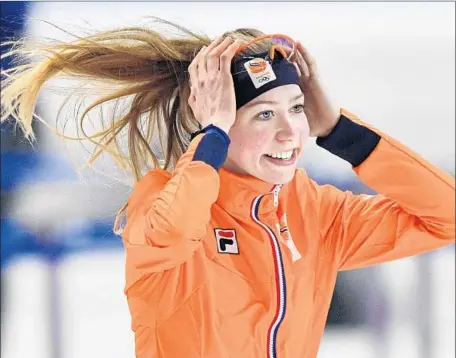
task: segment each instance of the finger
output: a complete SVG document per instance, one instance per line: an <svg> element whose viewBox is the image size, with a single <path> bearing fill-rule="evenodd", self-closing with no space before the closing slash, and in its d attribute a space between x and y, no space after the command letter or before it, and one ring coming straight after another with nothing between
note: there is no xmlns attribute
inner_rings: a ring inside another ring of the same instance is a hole
<svg viewBox="0 0 456 358"><path fill-rule="evenodd" d="M316 62L313 56L311 56L310 52L303 46L301 42L297 42L297 47L302 56L306 62L309 66L314 65L316 65Z"/></svg>
<svg viewBox="0 0 456 358"><path fill-rule="evenodd" d="M201 55L198 59L198 62L199 74L204 76L207 72L207 57L210 52L218 45L223 41L223 38L220 36L213 41L202 51Z"/></svg>
<svg viewBox="0 0 456 358"><path fill-rule="evenodd" d="M191 88L190 86L189 100L195 101L196 99L196 95L195 97L196 91L196 90L194 86L192 86Z"/></svg>
<svg viewBox="0 0 456 358"><path fill-rule="evenodd" d="M293 64L297 71L299 77L303 76L302 75L301 71L297 63L295 62L293 62Z"/></svg>
<svg viewBox="0 0 456 358"><path fill-rule="evenodd" d="M305 77L309 77L310 73L310 70L301 52L300 45L301 45L298 41L298 47L297 45L298 50L297 53L296 51L295 60L300 70L301 74L305 76Z"/></svg>
<svg viewBox="0 0 456 358"><path fill-rule="evenodd" d="M220 71L224 73L225 74L230 74L231 72L231 63L238 49L241 45L242 41L238 39L226 48L220 56Z"/></svg>
<svg viewBox="0 0 456 358"><path fill-rule="evenodd" d="M199 52L196 59L195 57L196 62L196 66L198 82L199 82L205 79L207 75L206 60L206 55L208 48L208 46L204 46L200 53Z"/></svg>
<svg viewBox="0 0 456 358"><path fill-rule="evenodd" d="M208 73L212 73L218 71L219 71L220 63L220 57L222 53L226 50L229 45L233 43L233 39L229 37L227 37L207 55L207 69Z"/></svg>
<svg viewBox="0 0 456 358"><path fill-rule="evenodd" d="M299 53L306 64L308 68L311 75L315 73L316 73L317 69L316 68L316 62L313 56L311 56L309 52L302 44L303 43L298 42L298 47L297 45L298 51Z"/></svg>
<svg viewBox="0 0 456 358"><path fill-rule="evenodd" d="M199 83L198 82L198 72L199 60L207 46L203 46L197 54L190 65L188 69L190 77L190 83L191 85Z"/></svg>
<svg viewBox="0 0 456 358"><path fill-rule="evenodd" d="M302 75L302 73L298 64L297 63L297 51L298 51L296 47L293 49L291 49L287 47L287 50L286 50L288 57L289 55L289 60L294 66L297 71L299 77L303 76Z"/></svg>
<svg viewBox="0 0 456 358"><path fill-rule="evenodd" d="M190 84L189 88L187 104L192 108L193 111L193 106L196 101L195 92L195 90L194 85ZM185 97L185 94L184 95Z"/></svg>
<svg viewBox="0 0 456 358"><path fill-rule="evenodd" d="M196 97L192 95L190 95L188 99L188 104L192 110L194 109L194 105L196 101Z"/></svg>
<svg viewBox="0 0 456 358"><path fill-rule="evenodd" d="M225 40L224 39L222 36L218 36L215 40L211 42L207 48L206 53L209 53L216 47Z"/></svg>

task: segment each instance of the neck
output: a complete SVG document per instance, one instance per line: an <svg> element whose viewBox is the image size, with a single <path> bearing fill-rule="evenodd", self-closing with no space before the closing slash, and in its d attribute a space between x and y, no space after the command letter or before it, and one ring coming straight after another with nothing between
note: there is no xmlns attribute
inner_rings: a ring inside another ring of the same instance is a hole
<svg viewBox="0 0 456 358"><path fill-rule="evenodd" d="M261 207L261 211L268 212L273 211L277 211L279 205L286 197L288 184L282 185L277 185L265 182L258 178L247 174L241 174L229 171L225 168L219 169L220 185L220 190L219 197L217 201L224 209L232 213L237 213L243 216L249 213L250 206L257 196L264 196Z"/></svg>

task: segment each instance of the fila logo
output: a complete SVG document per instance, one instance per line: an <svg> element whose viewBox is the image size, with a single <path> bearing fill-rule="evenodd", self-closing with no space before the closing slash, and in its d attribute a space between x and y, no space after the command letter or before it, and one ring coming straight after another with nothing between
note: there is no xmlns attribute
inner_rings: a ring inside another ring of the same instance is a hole
<svg viewBox="0 0 456 358"><path fill-rule="evenodd" d="M217 248L219 253L234 254L239 254L239 250L235 229L214 229L217 243Z"/></svg>

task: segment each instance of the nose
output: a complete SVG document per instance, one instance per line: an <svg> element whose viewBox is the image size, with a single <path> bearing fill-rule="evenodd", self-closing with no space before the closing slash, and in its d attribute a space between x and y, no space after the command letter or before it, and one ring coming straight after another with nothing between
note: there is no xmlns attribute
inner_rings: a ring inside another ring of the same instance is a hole
<svg viewBox="0 0 456 358"><path fill-rule="evenodd" d="M297 135L298 131L297 130L296 125L292 119L289 115L282 115L284 116L280 116L278 123L278 128L276 138L279 142L293 141Z"/></svg>

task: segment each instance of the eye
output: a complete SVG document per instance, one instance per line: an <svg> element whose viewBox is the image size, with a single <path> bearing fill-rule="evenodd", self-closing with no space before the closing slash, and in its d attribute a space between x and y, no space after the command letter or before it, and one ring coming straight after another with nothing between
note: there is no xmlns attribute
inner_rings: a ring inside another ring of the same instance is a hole
<svg viewBox="0 0 456 358"><path fill-rule="evenodd" d="M302 104L298 104L292 107L292 111L295 113L302 113L304 110L304 105Z"/></svg>
<svg viewBox="0 0 456 358"><path fill-rule="evenodd" d="M267 120L273 117L273 111L263 111L256 115L256 118L264 120Z"/></svg>

